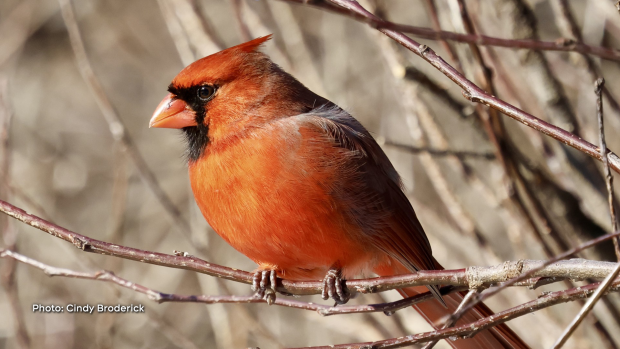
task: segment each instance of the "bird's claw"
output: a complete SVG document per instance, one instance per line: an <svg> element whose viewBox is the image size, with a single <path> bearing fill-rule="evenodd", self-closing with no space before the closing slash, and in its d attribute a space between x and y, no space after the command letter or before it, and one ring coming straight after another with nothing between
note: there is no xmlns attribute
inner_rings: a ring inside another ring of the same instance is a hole
<svg viewBox="0 0 620 349"><path fill-rule="evenodd" d="M252 289L260 298L265 299L269 306L275 302L276 296L277 275L275 270L264 270L255 272L253 276Z"/></svg>
<svg viewBox="0 0 620 349"><path fill-rule="evenodd" d="M351 297L349 290L343 285L343 281L340 270L330 269L324 278L323 283L322 297L325 301L330 298L335 300L336 305L341 304L346 304Z"/></svg>

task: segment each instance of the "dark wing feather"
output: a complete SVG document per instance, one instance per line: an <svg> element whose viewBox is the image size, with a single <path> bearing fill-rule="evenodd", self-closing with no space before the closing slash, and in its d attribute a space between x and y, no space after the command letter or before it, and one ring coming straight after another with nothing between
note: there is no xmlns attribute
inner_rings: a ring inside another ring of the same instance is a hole
<svg viewBox="0 0 620 349"><path fill-rule="evenodd" d="M344 206L351 208L349 214L374 245L398 261L411 271L436 269L437 265L432 255L431 246L421 225L409 201L403 191L399 176L384 152L365 128L354 118L337 106L327 109L321 108L305 115L308 121L325 132L335 145L348 151L339 165L341 173L341 181L337 187L338 191L334 193L342 201L352 203ZM432 293L443 303L437 286L428 286Z"/></svg>

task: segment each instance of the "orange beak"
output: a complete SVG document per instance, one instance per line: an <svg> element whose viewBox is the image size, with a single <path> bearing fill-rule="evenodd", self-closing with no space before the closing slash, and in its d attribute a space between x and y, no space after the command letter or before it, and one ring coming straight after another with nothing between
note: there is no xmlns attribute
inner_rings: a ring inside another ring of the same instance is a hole
<svg viewBox="0 0 620 349"><path fill-rule="evenodd" d="M175 99L173 94L169 93L159 104L150 121L149 127L162 128L174 128L178 129L197 125L195 118L195 113L187 104L187 103L179 99Z"/></svg>

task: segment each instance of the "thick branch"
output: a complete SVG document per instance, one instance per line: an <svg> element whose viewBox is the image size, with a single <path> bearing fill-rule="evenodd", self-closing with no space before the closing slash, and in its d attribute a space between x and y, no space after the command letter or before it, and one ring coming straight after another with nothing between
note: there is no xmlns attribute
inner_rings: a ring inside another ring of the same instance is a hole
<svg viewBox="0 0 620 349"><path fill-rule="evenodd" d="M47 276L56 276L109 282L145 295L150 299L158 303L172 302L214 304L219 303L268 303L266 299L258 294L247 296L235 296L185 295L164 293L133 282L117 276L111 271L103 270L92 272L80 272L68 269L54 267L10 250L0 249L0 258L9 258L42 270ZM339 307L279 298L274 300L271 304L305 310L315 311L324 316L342 314L380 312L391 314L398 310L409 307L415 304L434 299L434 295L429 292L421 294L394 302L377 304L340 306ZM464 290L467 288L447 286L440 290L442 295Z"/></svg>
<svg viewBox="0 0 620 349"><path fill-rule="evenodd" d="M362 293L373 293L413 286L426 285L438 285L465 286L470 288L489 287L521 275L518 282L512 281L511 285L537 286L541 278L574 278L578 280L589 278L604 278L616 264L605 262L578 260L571 260L551 264L547 261L523 261L507 262L501 265L492 267L471 267L467 269L445 270L427 270L411 274L377 278L347 280L346 285L350 290ZM0 199L0 211L20 221L73 244L84 251L113 256L168 267L189 270L247 284L252 284L252 274L235 269L213 264L192 256L172 255L142 250L104 242L76 233L30 214ZM323 281L305 281L297 282L279 279L277 290L283 293L300 295L321 294ZM603 236L564 253L558 257L566 258L586 248L620 235L620 232Z"/></svg>
<svg viewBox="0 0 620 349"><path fill-rule="evenodd" d="M379 348L395 348L452 337L472 336L481 331L516 318L553 305L585 298L594 292L600 283L590 285L557 292L548 293L535 300L509 309L479 320L473 323L455 327L369 343L359 343L315 348L362 348L366 347ZM67 269L53 267L9 250L0 250L0 257L13 259L40 269L50 276L59 276L103 281L110 282L137 292L145 294L151 299L159 303L166 302L186 302L211 304L216 303L266 303L259 296L190 296L162 293L119 277L108 271L86 272L79 272ZM315 310L324 315L330 315L324 311L331 308L336 313L351 313L346 311L341 311L342 308L357 308L362 310L366 308L371 311L385 311L385 309L396 310L395 305L400 305L400 308L409 306L414 303L430 299L434 297L428 292L418 296L387 304L336 307L332 307L296 301L277 299L274 304L309 310ZM454 288L443 288L441 293L445 294L459 290ZM617 291L620 281L616 281L609 291Z"/></svg>

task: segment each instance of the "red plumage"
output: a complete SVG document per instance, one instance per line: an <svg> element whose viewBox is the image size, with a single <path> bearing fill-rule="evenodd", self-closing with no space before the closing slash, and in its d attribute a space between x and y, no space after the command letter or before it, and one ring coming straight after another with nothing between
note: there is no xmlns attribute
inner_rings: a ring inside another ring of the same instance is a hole
<svg viewBox="0 0 620 349"><path fill-rule="evenodd" d="M402 190L399 176L383 151L361 124L346 112L327 100L313 93L256 49L270 37L266 36L225 50L197 61L184 69L172 82L169 95L161 104L151 122L151 126L183 128L188 137L190 182L198 205L212 228L231 245L257 263L260 270L275 270L281 277L293 280L314 280L323 278L329 269L340 269L345 278L371 274L392 275L442 267L432 257L431 247L413 209ZM503 325L489 331L484 331L472 339L450 342L455 348L524 348L528 347L507 327ZM447 308L435 299L416 307L431 323L455 310L461 296L457 294L445 297ZM483 304L465 320L472 320L491 313ZM426 289L417 287L401 290L403 295L413 295ZM436 287L428 287L440 298Z"/></svg>

